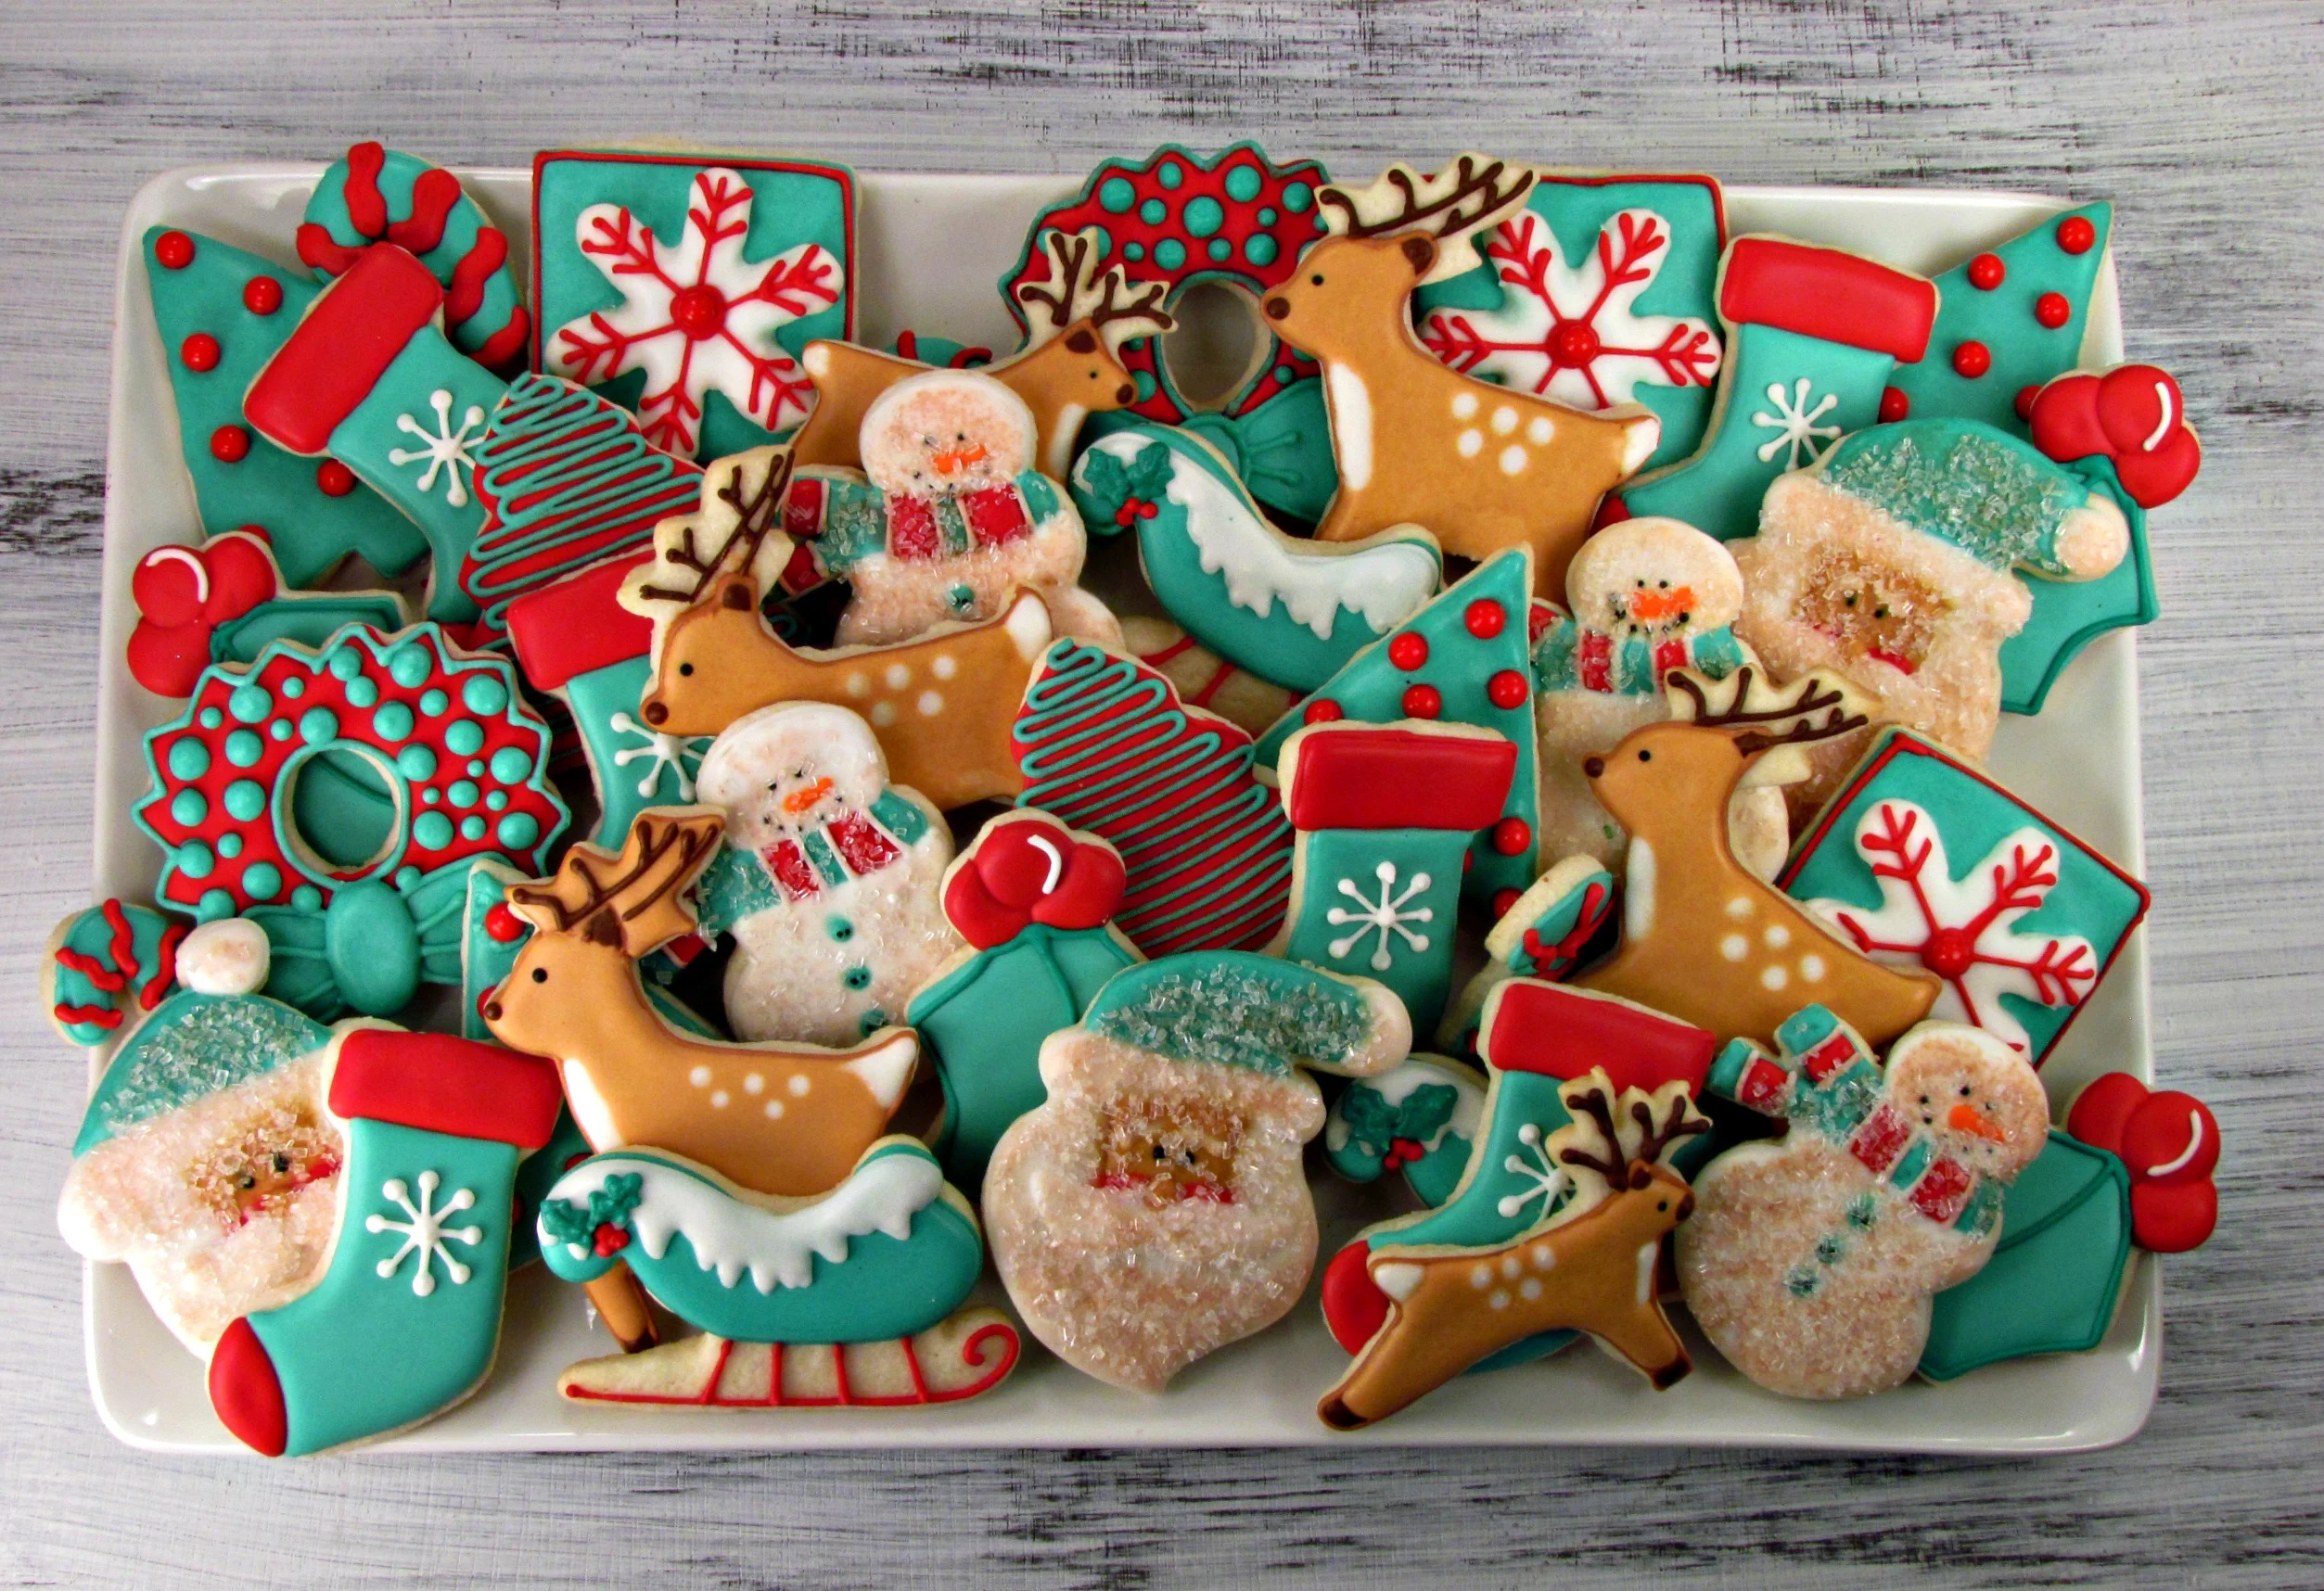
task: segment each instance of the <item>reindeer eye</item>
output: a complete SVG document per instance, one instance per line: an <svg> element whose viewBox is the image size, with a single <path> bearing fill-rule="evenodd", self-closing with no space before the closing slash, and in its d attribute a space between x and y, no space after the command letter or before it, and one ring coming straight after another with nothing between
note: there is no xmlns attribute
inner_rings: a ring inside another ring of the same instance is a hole
<svg viewBox="0 0 2324 1591"><path fill-rule="evenodd" d="M1882 605L1874 608L1873 615L1876 618L1884 620L1890 617L1890 610L1886 605Z"/></svg>
<svg viewBox="0 0 2324 1591"><path fill-rule="evenodd" d="M691 677L695 671L694 666L690 663L681 663L678 671L682 677Z"/></svg>
<svg viewBox="0 0 2324 1591"><path fill-rule="evenodd" d="M1845 605L1852 608L1857 605L1858 598L1858 593L1852 592L1845 592L1843 600Z"/></svg>
<svg viewBox="0 0 2324 1591"><path fill-rule="evenodd" d="M1311 285L1321 287L1324 283L1324 276L1321 274L1311 274Z"/></svg>
<svg viewBox="0 0 2324 1591"><path fill-rule="evenodd" d="M548 974L545 968L535 967L531 972L531 980L537 984L544 984L548 979Z"/></svg>
<svg viewBox="0 0 2324 1591"><path fill-rule="evenodd" d="M1642 749L1638 752L1638 759L1642 763L1652 761L1652 754L1650 750Z"/></svg>

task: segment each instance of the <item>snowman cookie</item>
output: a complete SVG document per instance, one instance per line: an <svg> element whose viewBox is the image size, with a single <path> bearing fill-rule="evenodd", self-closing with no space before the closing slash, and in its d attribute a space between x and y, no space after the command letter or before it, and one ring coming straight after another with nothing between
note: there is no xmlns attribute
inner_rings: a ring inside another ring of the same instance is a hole
<svg viewBox="0 0 2324 1591"><path fill-rule="evenodd" d="M972 371L932 370L898 382L875 400L864 413L860 439L862 472L828 466L798 469L785 502L783 529L809 547L817 574L848 580L853 593L836 630L836 645L907 641L939 623L989 618L1002 612L1017 585L1033 587L1048 598L1061 631L1121 650L1121 629L1105 605L1078 586L1087 550L1079 515L1057 484L1037 471L1037 423L1023 400L994 377Z"/></svg>
<svg viewBox="0 0 2324 1591"><path fill-rule="evenodd" d="M940 882L953 854L951 834L938 810L913 789L888 784L887 762L867 723L845 708L816 703L785 703L748 713L721 732L705 754L696 783L701 800L724 809L726 846L703 876L701 923L706 937L731 932L737 944L724 983L727 1018L737 1037L849 1046L899 1019L911 997L962 944L940 908Z"/></svg>
<svg viewBox="0 0 2324 1591"><path fill-rule="evenodd" d="M1757 1384L1790 1396L1827 1399L1869 1395L1898 1385L1914 1372L1928 1340L1934 1295L1974 1277L1993 1253L2000 1227L2003 1190L2044 1149L2049 1118L2044 1088L2025 1058L1983 1030L1948 1023L1923 1023L1897 1039L1882 1066L1854 1030L1821 1007L1808 1006L1779 1028L1775 1054L1739 1040L1724 1049L1710 1076L1711 1089L1791 1124L1782 1139L1748 1143L1721 1155L1694 1177L1695 1216L1677 1232L1677 1262L1685 1300L1705 1335L1737 1368Z"/></svg>

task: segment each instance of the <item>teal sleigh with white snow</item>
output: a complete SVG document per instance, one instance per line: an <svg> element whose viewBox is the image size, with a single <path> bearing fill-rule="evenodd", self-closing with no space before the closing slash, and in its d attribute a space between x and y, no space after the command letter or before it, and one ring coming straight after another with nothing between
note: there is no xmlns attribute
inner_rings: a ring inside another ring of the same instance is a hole
<svg viewBox="0 0 2324 1591"><path fill-rule="evenodd" d="M652 1149L614 1150L580 1162L560 1177L542 1202L537 1228L543 1258L559 1279L584 1283L625 1264L660 1305L704 1334L636 1354L583 1361L564 1371L559 1391L573 1400L730 1408L885 1406L955 1402L991 1389L1013 1370L1022 1345L1015 1327L995 1309L960 1307L983 1270L982 1236L967 1203L944 1181L937 1159L915 1139L889 1136L871 1145L839 1186L818 1196L785 1198L751 1193L686 1159Z"/></svg>

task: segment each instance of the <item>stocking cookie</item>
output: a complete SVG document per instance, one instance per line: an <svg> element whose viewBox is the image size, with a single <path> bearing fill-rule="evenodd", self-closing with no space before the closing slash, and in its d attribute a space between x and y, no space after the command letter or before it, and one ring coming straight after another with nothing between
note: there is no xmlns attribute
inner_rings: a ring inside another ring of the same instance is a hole
<svg viewBox="0 0 2324 1591"><path fill-rule="evenodd" d="M264 534L246 528L212 538L198 547L163 546L145 554L132 573L132 596L140 616L127 646L127 665L137 682L159 696L183 697L191 694L204 668L214 663L252 664L268 644L281 640L321 648L344 624L360 623L383 631L400 630L409 621L402 601L394 592L288 592Z"/></svg>
<svg viewBox="0 0 2324 1591"><path fill-rule="evenodd" d="M1716 1347L1753 1382L1788 1396L1854 1398L1890 1389L1912 1375L1928 1337L1932 1295L1973 1277L1990 1254L2001 1224L2001 1190L2042 1152L2048 1130L2048 1103L2031 1066L1995 1037L1954 1024L1928 1023L1905 1033L1877 1067L1855 1032L1821 1007L1808 1007L1783 1026L1781 1056L1756 1055L1751 1065L1793 1073L1759 1107L1788 1117L1792 1130L1780 1141L1749 1143L1722 1154L1694 1178L1696 1214L1677 1236L1678 1268L1687 1305Z"/></svg>
<svg viewBox="0 0 2324 1591"><path fill-rule="evenodd" d="M984 1207L993 1255L1012 1301L1036 1336L1076 1368L1127 1389L1156 1393L1194 1359L1273 1324L1296 1303L1314 1262L1318 1225L1300 1164L1300 1147L1323 1126L1321 1094L1302 1067L1370 1075L1396 1064L1410 1047L1402 1004L1385 987L1262 956L1219 952L1160 958L1117 974L1076 1025L1050 1037L1040 1062L1047 1101L1010 1126L996 1148L985 1182Z"/></svg>

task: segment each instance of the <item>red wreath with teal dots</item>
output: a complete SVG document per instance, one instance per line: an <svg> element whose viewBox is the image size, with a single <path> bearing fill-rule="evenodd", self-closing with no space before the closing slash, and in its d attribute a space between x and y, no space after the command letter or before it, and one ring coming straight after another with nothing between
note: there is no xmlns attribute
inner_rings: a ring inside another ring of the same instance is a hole
<svg viewBox="0 0 2324 1591"><path fill-rule="evenodd" d="M1299 254L1326 230L1315 204L1315 191L1331 180L1322 164L1311 159L1277 167L1256 144L1245 141L1206 159L1176 145L1163 146L1142 162L1108 161L1094 169L1078 197L1042 211L1033 222L1021 260L1001 281L1001 291L1020 328L1029 327L1015 289L1046 282L1050 267L1036 240L1046 230L1100 230L1098 270L1121 265L1131 284L1157 280L1170 285L1166 308L1189 283L1223 279L1259 298L1293 274ZM1196 412L1173 392L1154 337L1125 343L1118 356L1138 388L1130 413L1173 425ZM1254 382L1232 395L1223 411L1237 418L1255 410L1293 383L1317 375L1319 365L1264 331L1269 355Z"/></svg>
<svg viewBox="0 0 2324 1591"><path fill-rule="evenodd" d="M341 886L370 878L400 883L479 856L500 856L533 873L544 872L549 848L569 820L568 810L545 780L551 732L518 696L513 666L502 658L460 655L434 624L422 624L390 635L351 625L320 650L277 642L249 667L214 666L203 672L185 714L146 737L153 790L134 816L166 854L156 899L207 920L273 903L316 910ZM293 835L288 811L293 780L310 759L330 750L359 754L392 788L397 815L385 852L361 864L336 866Z"/></svg>

